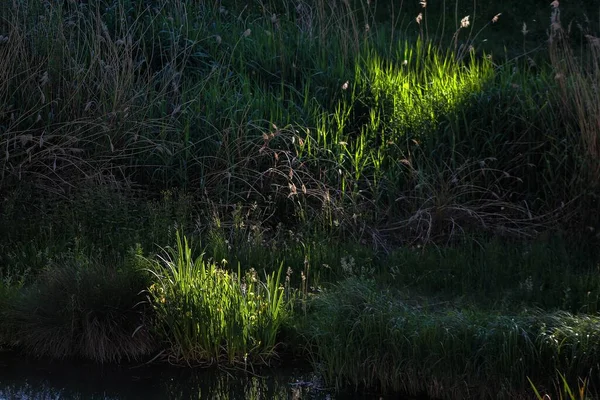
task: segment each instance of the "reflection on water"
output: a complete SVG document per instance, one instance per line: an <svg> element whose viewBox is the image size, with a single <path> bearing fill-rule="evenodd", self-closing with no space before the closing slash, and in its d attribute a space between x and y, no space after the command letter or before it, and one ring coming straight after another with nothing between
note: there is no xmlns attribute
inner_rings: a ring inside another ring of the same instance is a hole
<svg viewBox="0 0 600 400"><path fill-rule="evenodd" d="M147 366L136 368L79 363L53 362L25 359L17 355L0 352L0 400L14 400L41 399L45 400L64 399L211 399L219 400L240 399L308 399L320 400L339 398L347 396L333 396L326 390L321 389L310 373L290 369L262 370L258 375L202 369L191 369L160 366Z"/></svg>

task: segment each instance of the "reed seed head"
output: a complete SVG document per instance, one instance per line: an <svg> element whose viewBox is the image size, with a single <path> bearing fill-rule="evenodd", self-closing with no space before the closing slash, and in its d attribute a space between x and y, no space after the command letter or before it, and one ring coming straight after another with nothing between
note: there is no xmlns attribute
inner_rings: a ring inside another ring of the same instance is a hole
<svg viewBox="0 0 600 400"><path fill-rule="evenodd" d="M468 15L461 20L461 28L467 28L470 24L470 19L469 21L470 16Z"/></svg>

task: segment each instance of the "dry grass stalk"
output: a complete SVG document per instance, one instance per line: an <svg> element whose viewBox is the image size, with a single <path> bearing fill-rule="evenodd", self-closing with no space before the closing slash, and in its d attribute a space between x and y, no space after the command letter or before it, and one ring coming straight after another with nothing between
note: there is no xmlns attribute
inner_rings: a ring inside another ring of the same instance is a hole
<svg viewBox="0 0 600 400"><path fill-rule="evenodd" d="M551 63L555 70L555 76L559 86L561 95L560 102L562 107L560 112L566 120L576 119L580 135L581 150L585 157L586 161L585 169L582 173L594 187L600 184L600 102L598 102L598 91L600 87L600 39L592 35L585 35L588 42L586 58L580 58L575 55L569 41L569 29L564 29L560 20L560 11L558 1L554 1L551 19L551 27L549 38Z"/></svg>

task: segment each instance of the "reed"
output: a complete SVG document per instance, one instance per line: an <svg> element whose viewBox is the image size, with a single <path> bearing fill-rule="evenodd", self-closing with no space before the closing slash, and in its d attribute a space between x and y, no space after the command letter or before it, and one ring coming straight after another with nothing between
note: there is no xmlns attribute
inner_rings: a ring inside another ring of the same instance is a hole
<svg viewBox="0 0 600 400"><path fill-rule="evenodd" d="M211 261L205 261L202 255L194 259L186 237L182 237L177 233L177 247L168 250L168 254L155 263L151 270L155 281L148 290L148 295L154 311L156 328L163 339L168 345L168 358L171 362L180 363L209 365L214 363L244 366L269 362L276 354L278 332L287 315L288 307L281 284L281 269L266 276L264 281L259 280L258 273L252 269L243 274L238 266L237 273L230 272Z"/></svg>

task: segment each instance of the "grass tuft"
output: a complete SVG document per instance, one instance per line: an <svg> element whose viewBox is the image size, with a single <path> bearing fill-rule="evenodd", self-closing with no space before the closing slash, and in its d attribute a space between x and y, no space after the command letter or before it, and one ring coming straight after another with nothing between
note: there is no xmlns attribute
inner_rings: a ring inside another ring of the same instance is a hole
<svg viewBox="0 0 600 400"><path fill-rule="evenodd" d="M155 262L151 270L155 282L149 287L148 294L155 314L157 331L168 345L169 362L206 365L215 363L232 365L267 364L276 354L278 332L287 315L288 309L281 280L281 266L278 271L266 276L264 281L260 280L257 272L253 268L243 275L238 267L237 273L230 272L211 261L205 261L202 255L194 259L186 237L182 237L177 233L177 247L169 249L168 255Z"/></svg>
<svg viewBox="0 0 600 400"><path fill-rule="evenodd" d="M72 253L54 260L36 279L34 283L23 288L9 298L3 310L3 329L8 343L24 348L27 352L41 357L62 358L73 357L90 359L102 363L138 359L149 354L156 346L149 332L144 310L137 305L141 299L138 294L145 285L143 277L133 264L123 265L118 268L108 267L85 255Z"/></svg>

